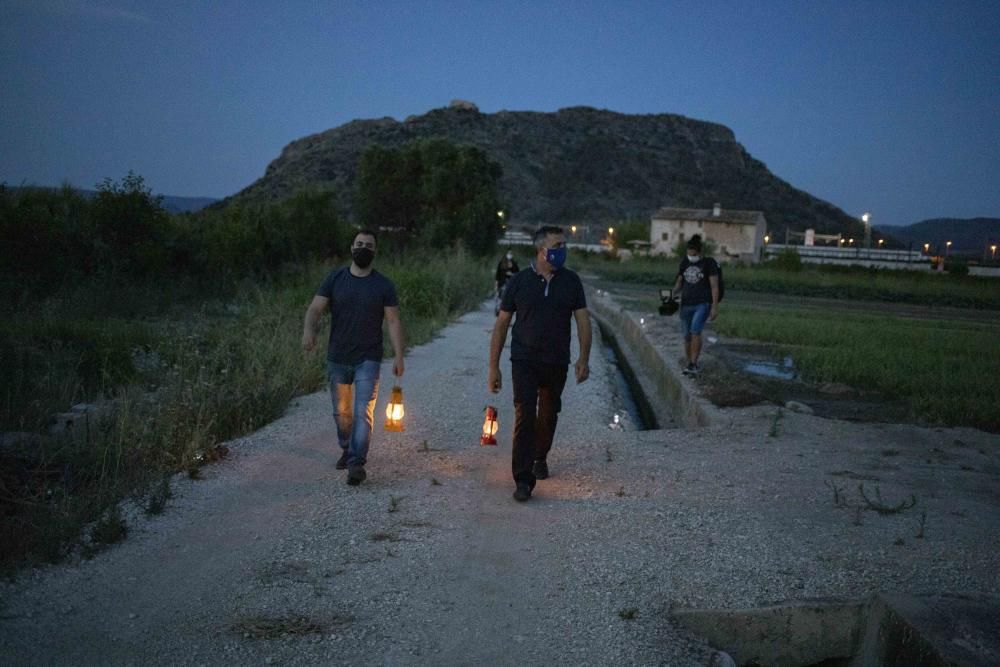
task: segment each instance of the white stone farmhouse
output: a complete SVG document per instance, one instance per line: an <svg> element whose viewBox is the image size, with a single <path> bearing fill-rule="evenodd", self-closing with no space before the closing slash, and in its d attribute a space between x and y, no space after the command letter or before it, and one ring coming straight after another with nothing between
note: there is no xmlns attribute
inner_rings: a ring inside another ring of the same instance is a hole
<svg viewBox="0 0 1000 667"><path fill-rule="evenodd" d="M713 242L716 248L715 256L718 261L741 261L747 263L758 263L762 258L766 228L766 221L762 211L724 210L716 203L712 209L661 208L652 216L650 229L653 254L671 254L679 242L689 240L695 233Z"/></svg>

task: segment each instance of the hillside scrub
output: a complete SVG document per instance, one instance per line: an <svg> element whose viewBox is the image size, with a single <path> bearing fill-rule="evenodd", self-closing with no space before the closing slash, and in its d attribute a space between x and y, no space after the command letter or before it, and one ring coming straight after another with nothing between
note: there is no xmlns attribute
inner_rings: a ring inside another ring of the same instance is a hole
<svg viewBox="0 0 1000 667"><path fill-rule="evenodd" d="M869 269L858 267L836 267L785 262L774 265L770 262L760 265L725 265L726 290L854 300L950 306L992 310L1000 309L1000 293L991 279L950 274L938 275L927 272ZM574 253L573 260L580 269L591 271L608 280L666 287L673 283L678 264L676 259L667 257L639 258L620 262L589 253Z"/></svg>

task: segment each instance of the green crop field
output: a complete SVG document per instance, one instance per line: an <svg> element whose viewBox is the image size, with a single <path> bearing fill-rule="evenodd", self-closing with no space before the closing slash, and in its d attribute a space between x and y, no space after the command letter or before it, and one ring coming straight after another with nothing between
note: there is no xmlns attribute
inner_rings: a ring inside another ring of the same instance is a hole
<svg viewBox="0 0 1000 667"><path fill-rule="evenodd" d="M796 266L791 270L766 266L724 266L727 295L712 328L723 335L775 344L778 354L789 355L806 378L818 382L838 382L908 404L914 422L973 427L1000 432L1000 317L1000 282L990 279L899 271ZM671 286L677 261L660 257L618 262L594 256L578 256L575 267L594 276L629 308L650 312L658 306L657 288Z"/></svg>
<svg viewBox="0 0 1000 667"><path fill-rule="evenodd" d="M1000 283L995 279L917 271L882 270L847 267L823 267L815 265L801 265L783 269L770 263L756 266L724 265L725 289L743 292L765 293L850 300L863 300L922 305L940 305L1000 311ZM586 253L573 253L573 266L578 270L599 275L602 279L616 282L667 287L672 285L679 261L671 258L639 258L622 262L602 256Z"/></svg>
<svg viewBox="0 0 1000 667"><path fill-rule="evenodd" d="M819 382L840 382L865 390L872 390L887 398L904 400L910 405L914 418L924 422L974 427L1000 432L1000 359L996 342L1000 337L1000 324L993 322L934 320L865 313L856 314L847 309L823 310L726 303L724 312L712 326L721 334L773 343L784 353L790 355L807 378Z"/></svg>

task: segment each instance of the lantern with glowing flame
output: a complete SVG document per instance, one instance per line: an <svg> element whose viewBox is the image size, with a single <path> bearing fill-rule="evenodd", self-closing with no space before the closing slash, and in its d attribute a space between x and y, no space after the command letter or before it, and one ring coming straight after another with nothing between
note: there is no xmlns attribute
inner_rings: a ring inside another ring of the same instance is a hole
<svg viewBox="0 0 1000 667"><path fill-rule="evenodd" d="M403 423L404 411L402 389L398 386L393 386L390 400L386 408L386 413L385 430L393 432L404 432L405 430Z"/></svg>
<svg viewBox="0 0 1000 667"><path fill-rule="evenodd" d="M480 443L482 445L498 445L495 436L499 428L497 410L494 406L487 406L485 410L485 416Z"/></svg>

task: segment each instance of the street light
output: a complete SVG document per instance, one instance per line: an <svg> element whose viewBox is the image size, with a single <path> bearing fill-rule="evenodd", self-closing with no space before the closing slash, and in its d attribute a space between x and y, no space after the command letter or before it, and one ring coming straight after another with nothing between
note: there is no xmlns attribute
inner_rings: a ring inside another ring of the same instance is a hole
<svg viewBox="0 0 1000 667"><path fill-rule="evenodd" d="M869 223L871 218L871 213L865 212L861 217L864 224L864 239L866 248L870 248L871 244L871 228Z"/></svg>
<svg viewBox="0 0 1000 667"><path fill-rule="evenodd" d="M929 254L929 243L925 243L923 244L924 252Z"/></svg>
<svg viewBox="0 0 1000 667"><path fill-rule="evenodd" d="M949 240L950 241L946 241L946 257L950 255L950 248L952 244L953 243Z"/></svg>
<svg viewBox="0 0 1000 667"><path fill-rule="evenodd" d="M991 254L991 259L995 259L996 257L997 244L994 244L990 246Z"/></svg>
<svg viewBox="0 0 1000 667"><path fill-rule="evenodd" d="M576 225L572 225L571 228L571 233L575 234L577 230L577 226Z"/></svg>
<svg viewBox="0 0 1000 667"><path fill-rule="evenodd" d="M765 235L763 241L764 239L764 243L767 244L769 243L770 237L769 235Z"/></svg>
<svg viewBox="0 0 1000 667"><path fill-rule="evenodd" d="M609 226L608 231L609 236L613 235L614 233L614 228Z"/></svg>
<svg viewBox="0 0 1000 667"><path fill-rule="evenodd" d="M880 239L882 238L878 239L878 244L879 248L881 248L884 242L884 239Z"/></svg>

